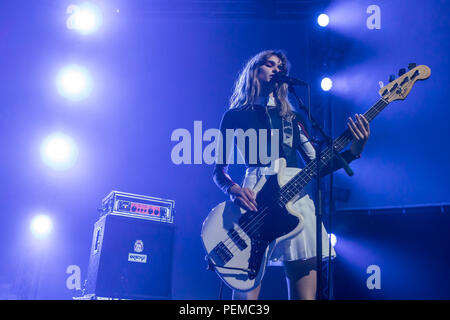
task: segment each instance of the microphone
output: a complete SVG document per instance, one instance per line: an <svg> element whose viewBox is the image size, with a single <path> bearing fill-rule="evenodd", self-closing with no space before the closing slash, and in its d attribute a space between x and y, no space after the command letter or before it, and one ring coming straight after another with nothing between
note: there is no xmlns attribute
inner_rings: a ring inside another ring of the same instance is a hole
<svg viewBox="0 0 450 320"><path fill-rule="evenodd" d="M273 81L281 83L286 83L289 85L299 85L304 86L309 85L305 81L291 77L278 73L273 76Z"/></svg>

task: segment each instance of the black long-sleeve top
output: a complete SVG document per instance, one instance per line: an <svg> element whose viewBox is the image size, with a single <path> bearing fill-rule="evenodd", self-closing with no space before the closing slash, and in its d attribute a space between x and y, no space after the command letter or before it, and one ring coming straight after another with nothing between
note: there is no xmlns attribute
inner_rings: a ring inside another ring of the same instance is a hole
<svg viewBox="0 0 450 320"><path fill-rule="evenodd" d="M270 129L279 129L279 157L285 158L288 167L294 167L301 168L306 164L315 159L315 151L313 146L309 139L307 131L310 127L306 117L302 117L299 113L294 113L293 124L293 137L292 148L282 147L283 143L282 119L277 108L258 105L253 105L227 110L223 115L220 126L221 136L218 143L222 143L223 151L216 160L213 172L213 179L216 184L223 192L227 194L230 187L235 183L227 173L229 164L238 162L237 154L231 157L227 154L227 150L234 150L235 139L227 138L226 130L230 129L234 130L241 129L245 132L249 129L255 129L257 133L261 129L266 129L268 133L267 136L267 141L260 140L260 136L256 134L258 155L257 159L251 158L249 153L250 147L247 139L244 146L237 144L238 150L244 157L244 161L247 168L251 167L270 166L270 163L265 163L265 161L259 157L260 142L266 144L267 151L266 155L271 155L271 140ZM343 167L339 162L335 160L321 171L324 176ZM340 153L344 160L349 163L356 158L349 150ZM297 151L301 155L302 165L297 159Z"/></svg>

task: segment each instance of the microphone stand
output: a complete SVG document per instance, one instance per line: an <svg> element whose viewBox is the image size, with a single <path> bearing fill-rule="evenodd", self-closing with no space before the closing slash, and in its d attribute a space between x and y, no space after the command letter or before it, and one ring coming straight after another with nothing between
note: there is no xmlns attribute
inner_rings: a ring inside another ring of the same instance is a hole
<svg viewBox="0 0 450 320"><path fill-rule="evenodd" d="M317 205L317 209L315 210L316 216L316 248L317 270L317 299L322 301L322 267L323 263L322 258L322 228L323 214L322 201L321 178L320 171L321 173L321 167L320 154L323 145L327 145L331 147L332 156L330 165L333 166L334 156L343 167L348 175L352 176L353 172L347 163L338 152L334 153L333 140L325 133L323 129L311 115L310 108L310 88L308 84L305 85L308 87L308 109L304 104L295 91L293 85L289 84L288 85L289 92L293 94L297 101L299 108L303 110L307 113L312 126L318 130L322 136L324 140L312 139L318 145L315 149L316 153L316 157L314 161L316 161L317 179L316 193ZM331 255L331 249L328 254Z"/></svg>

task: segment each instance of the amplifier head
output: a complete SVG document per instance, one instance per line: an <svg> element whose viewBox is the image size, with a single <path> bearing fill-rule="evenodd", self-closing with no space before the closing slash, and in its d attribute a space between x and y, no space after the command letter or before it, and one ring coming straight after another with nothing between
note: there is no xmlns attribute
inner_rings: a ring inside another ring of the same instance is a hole
<svg viewBox="0 0 450 320"><path fill-rule="evenodd" d="M156 221L167 223L173 223L173 216L175 209L175 201L166 199L116 191L112 191L102 200L102 206L100 209L101 215L111 213Z"/></svg>

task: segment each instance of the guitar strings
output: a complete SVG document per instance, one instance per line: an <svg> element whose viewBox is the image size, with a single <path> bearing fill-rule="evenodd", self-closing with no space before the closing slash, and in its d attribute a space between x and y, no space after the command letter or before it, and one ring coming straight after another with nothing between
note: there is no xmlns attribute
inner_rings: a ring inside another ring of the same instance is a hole
<svg viewBox="0 0 450 320"><path fill-rule="evenodd" d="M280 189L281 193L285 192L293 187L296 189L294 194L292 196L288 191L288 196L292 197L299 193L303 189L298 189L296 186L297 180L301 179L303 183L309 183L309 181L302 179L300 171L299 174L295 176L287 183ZM346 131L332 144L338 148L344 148L347 143L344 139L348 139L351 131ZM324 163L324 158L331 157L331 148L328 148L321 153L321 160L324 165L327 165L327 161L332 160L332 159L327 160L326 159ZM312 164L305 167L302 171L306 172L310 171L314 172L316 168L308 168L317 164L315 162L311 162ZM380 106L376 105L365 114L369 115L369 111L373 111L374 108L378 108ZM382 110L378 110L378 114L379 112ZM313 177L310 174L309 177ZM377 104L381 102L380 100ZM283 194L280 196L283 197Z"/></svg>
<svg viewBox="0 0 450 320"><path fill-rule="evenodd" d="M293 181L301 179L303 183L308 183L310 182L301 178L301 173L305 171L312 171L313 175L309 175L310 180L315 176L314 171L315 172L316 161L313 161L307 166L293 178L280 189L281 198L283 198L283 193L290 189L294 186L295 192L293 196L288 193L291 198L300 192L304 187L304 186L299 190L297 189L296 184L299 181ZM383 105L381 104L386 103L382 100L379 100L365 115L369 116L370 120L367 121L372 121L373 117L383 109L379 110L377 109L381 106L384 107L388 104ZM339 148L343 149L348 142L344 142L348 137L350 135L350 131L346 130L340 137L338 137L333 145ZM256 216L248 224L252 230L249 229L245 230L245 226L241 228L247 233L256 231L260 227L256 224L263 219L266 215L258 217ZM330 147L321 152L321 164L327 165L327 161L331 161L334 159L323 160L331 156L331 149ZM373 112L376 108L375 114L368 115ZM265 211L266 208L263 209L261 213ZM252 228L253 225L256 225L256 227ZM307 168L311 166L314 168ZM257 222L254 221L259 218Z"/></svg>
<svg viewBox="0 0 450 320"><path fill-rule="evenodd" d="M264 208L251 220L244 226L244 225L240 228L242 229L237 231L238 235L242 237L242 233L246 234L246 238L251 239L248 234L252 233L258 230L261 227L257 225L267 214L263 214L270 206ZM388 104L381 98L365 115L369 116L370 122L373 118L371 117L374 116L382 110L378 110L378 104L384 108ZM336 139L336 142L332 145L338 145L338 148L343 148L349 142L342 141L349 133L348 129L346 132ZM228 240L230 240L232 245L230 252L235 254L236 250L234 249L239 249L232 239L228 235L227 239L223 240L224 245L228 248L229 243ZM301 172L292 179L284 186L280 190L281 195L284 192L283 189L286 189L287 185L292 183L292 181L298 179L296 178L301 178ZM327 148L322 152L321 156L330 157L331 148ZM368 114L376 109L376 110L375 115L370 115ZM309 164L312 166L316 165L316 161L313 161ZM306 169L310 169L314 171L315 168L308 168L306 167L302 171L306 171ZM304 183L306 182L305 186L310 182L302 179ZM301 191L301 189L296 191L294 195ZM311 180L315 175L314 174L310 176ZM274 200L271 204L275 204ZM386 105L382 106L383 102ZM321 159L322 164L324 159ZM277 202L280 199L276 199ZM324 163L326 166L327 162ZM341 144L345 142L342 146ZM248 226L249 228L245 230ZM341 141L338 140L341 139ZM283 195L280 196L283 197Z"/></svg>
<svg viewBox="0 0 450 320"><path fill-rule="evenodd" d="M311 179L316 176L315 169L317 168L307 168L309 167L313 167L317 165L316 161L311 161L306 167L283 186L280 190L281 198L283 198L283 193L292 188L292 183L295 190L294 196L300 192L310 181L305 180L301 177L302 173L310 171L313 173L307 178L311 180ZM271 202L269 206L265 207L252 219L247 222L247 224L241 226L240 230L234 230L241 238L244 233L246 238L250 240L251 233L259 230L260 226L257 224L268 214L264 214L265 211L279 199L275 199L275 201ZM377 103L364 114L369 122L380 112L381 112L388 103L384 99L380 99ZM347 129L332 145L343 149L348 142L344 141L349 137L345 137L351 132ZM221 242L229 249L231 253L235 253L239 248L229 236ZM326 165L334 159L323 160L331 156L332 149L329 147L320 154L321 159L320 160L322 164ZM301 179L303 183L306 183L299 191L295 184L300 181L293 181ZM292 200L292 195L288 195ZM377 108L381 106L381 110ZM228 248L229 244L231 248ZM346 144L341 145L342 143Z"/></svg>

